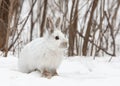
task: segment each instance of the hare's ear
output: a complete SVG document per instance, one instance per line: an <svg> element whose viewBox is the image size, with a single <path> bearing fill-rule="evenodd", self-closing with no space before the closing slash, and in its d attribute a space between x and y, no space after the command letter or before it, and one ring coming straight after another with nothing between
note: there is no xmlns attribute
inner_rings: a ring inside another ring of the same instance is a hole
<svg viewBox="0 0 120 86"><path fill-rule="evenodd" d="M46 25L47 30L48 28L49 33L53 33L54 29L53 23L51 19L49 18L47 18Z"/></svg>
<svg viewBox="0 0 120 86"><path fill-rule="evenodd" d="M58 26L59 28L60 22L60 16L56 21L55 25L57 29Z"/></svg>

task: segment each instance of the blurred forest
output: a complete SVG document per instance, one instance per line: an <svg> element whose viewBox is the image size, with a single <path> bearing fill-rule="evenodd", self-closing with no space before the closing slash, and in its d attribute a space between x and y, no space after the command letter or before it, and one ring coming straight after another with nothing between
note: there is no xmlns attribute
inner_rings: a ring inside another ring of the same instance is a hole
<svg viewBox="0 0 120 86"><path fill-rule="evenodd" d="M59 16L61 20L60 22L61 30L69 40L69 46L67 50L67 55L70 56L106 56L104 55L111 56L118 56L120 51L120 41L119 43L120 37L120 0L0 0L0 52L1 50L0 55L2 55L7 56L8 52L12 52L12 54L19 55L20 52L23 47L28 43L34 39L43 36L46 29L46 21L47 17L51 18L54 22Z"/></svg>

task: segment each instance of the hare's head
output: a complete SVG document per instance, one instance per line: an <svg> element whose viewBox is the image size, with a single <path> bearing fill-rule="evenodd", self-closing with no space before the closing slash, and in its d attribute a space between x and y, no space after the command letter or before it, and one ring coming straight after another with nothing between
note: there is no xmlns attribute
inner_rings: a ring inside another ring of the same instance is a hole
<svg viewBox="0 0 120 86"><path fill-rule="evenodd" d="M65 36L61 31L59 26L60 20L60 19L59 17L54 25L52 21L50 18L47 18L47 21L46 26L48 30L48 35L49 33L48 37L49 36L48 38L53 42L53 45L57 46L59 48L67 48L67 38L65 38Z"/></svg>

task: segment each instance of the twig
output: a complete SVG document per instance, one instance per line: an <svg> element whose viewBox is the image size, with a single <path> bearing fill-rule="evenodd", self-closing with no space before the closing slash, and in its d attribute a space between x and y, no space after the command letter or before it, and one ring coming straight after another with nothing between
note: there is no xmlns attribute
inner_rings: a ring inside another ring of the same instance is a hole
<svg viewBox="0 0 120 86"><path fill-rule="evenodd" d="M115 41L114 34L114 30L112 26L109 21L109 18L105 10L104 13L107 19L109 28L110 28L111 34L110 32L113 42L113 56L115 56L115 48L116 50Z"/></svg>
<svg viewBox="0 0 120 86"><path fill-rule="evenodd" d="M89 39L87 40L99 49L106 53L107 54L111 56L115 56L114 55L108 52L103 48L100 47L91 40ZM77 32L79 35L80 36L84 39L85 37L81 34L83 33L81 33L77 31Z"/></svg>
<svg viewBox="0 0 120 86"><path fill-rule="evenodd" d="M27 21L28 20L34 6L37 0L35 0L34 3L33 3L29 13L28 14L28 15L22 27L15 40L9 47L8 50L10 50L14 44L15 44L23 30L25 25L26 25Z"/></svg>

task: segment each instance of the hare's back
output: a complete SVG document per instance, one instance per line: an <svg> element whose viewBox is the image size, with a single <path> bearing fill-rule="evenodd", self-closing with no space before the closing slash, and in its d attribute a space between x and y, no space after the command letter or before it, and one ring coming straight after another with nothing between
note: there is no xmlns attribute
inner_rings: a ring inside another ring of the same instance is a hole
<svg viewBox="0 0 120 86"><path fill-rule="evenodd" d="M34 40L26 45L22 50L20 54L20 58L29 58L34 56L34 57L38 54L39 54L43 46L41 46L45 43L44 42L43 38L38 38Z"/></svg>

